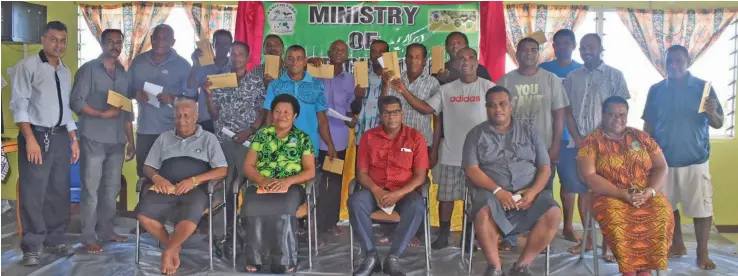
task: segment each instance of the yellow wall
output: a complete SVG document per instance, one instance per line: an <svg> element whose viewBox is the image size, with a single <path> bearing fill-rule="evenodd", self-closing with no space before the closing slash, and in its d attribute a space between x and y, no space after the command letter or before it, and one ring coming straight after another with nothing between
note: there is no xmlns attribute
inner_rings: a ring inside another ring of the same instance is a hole
<svg viewBox="0 0 738 276"><path fill-rule="evenodd" d="M712 142L712 148L711 169L715 194L713 199L715 212L715 223L721 225L738 225L738 217L735 213L738 208L738 200L733 199L738 192L738 172L733 158L738 155L738 138L728 140L716 140ZM63 59L73 73L77 71L77 6L72 2L36 2L47 6L48 20L59 20L66 24L69 30L69 40L67 53ZM697 8L738 7L738 2L680 2L676 1L662 2L565 2L547 2L551 4L588 4L594 7L672 8L670 7ZM1 47L2 60L0 69L3 77L9 80L5 70L19 61L22 57L22 45L9 46L4 44ZM2 93L2 115L6 128L6 133L3 137L16 137L17 132L8 107L10 92L8 88L3 88ZM17 177L16 154L12 153L8 155L11 162L11 171L6 184L2 186L2 191L1 195L3 199L15 199L15 184ZM124 174L129 184L128 199L134 199L136 195L134 186L136 178L134 161L124 164ZM39 45L29 45L29 54L36 54L39 49ZM236 5L236 2L226 1L218 1L217 4L228 5ZM129 210L135 206L134 200L129 200ZM685 223L691 223L691 220L684 220Z"/></svg>

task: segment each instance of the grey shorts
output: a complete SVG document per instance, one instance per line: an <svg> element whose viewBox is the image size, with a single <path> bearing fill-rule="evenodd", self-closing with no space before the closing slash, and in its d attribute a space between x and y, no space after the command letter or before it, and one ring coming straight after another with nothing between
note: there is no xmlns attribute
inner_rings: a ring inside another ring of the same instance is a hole
<svg viewBox="0 0 738 276"><path fill-rule="evenodd" d="M207 193L203 187L196 187L187 193L182 195L174 195L162 194L151 191L146 191L146 193L136 207L134 211L137 215L140 215L165 223L167 219L171 217L173 222L176 224L182 221L189 221L198 224L203 215L204 211L208 208L208 197Z"/></svg>
<svg viewBox="0 0 738 276"><path fill-rule="evenodd" d="M504 235L513 235L531 231L538 221L541 216L551 208L559 206L553 197L552 191L545 189L538 194L531 207L526 210L517 210L505 211L497 199L493 192L482 188L476 188L474 196L472 200L472 217L475 218L478 212L486 206L490 207L491 214L492 218Z"/></svg>
<svg viewBox="0 0 738 276"><path fill-rule="evenodd" d="M449 201L464 200L464 192L466 177L464 171L460 166L456 166L437 164L435 168L432 169L432 174L434 182L438 183L438 201Z"/></svg>

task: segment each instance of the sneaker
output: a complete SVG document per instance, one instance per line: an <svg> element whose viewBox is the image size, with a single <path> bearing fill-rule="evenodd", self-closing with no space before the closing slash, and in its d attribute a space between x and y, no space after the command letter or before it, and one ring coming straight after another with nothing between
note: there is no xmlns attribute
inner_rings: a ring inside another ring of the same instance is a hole
<svg viewBox="0 0 738 276"><path fill-rule="evenodd" d="M75 253L75 249L72 247L65 244L59 244L57 245L49 246L45 246L46 251L49 253L55 254L62 257L65 257L73 255Z"/></svg>
<svg viewBox="0 0 738 276"><path fill-rule="evenodd" d="M35 266L39 265L40 261L38 252L29 252L23 254L22 264L25 266Z"/></svg>

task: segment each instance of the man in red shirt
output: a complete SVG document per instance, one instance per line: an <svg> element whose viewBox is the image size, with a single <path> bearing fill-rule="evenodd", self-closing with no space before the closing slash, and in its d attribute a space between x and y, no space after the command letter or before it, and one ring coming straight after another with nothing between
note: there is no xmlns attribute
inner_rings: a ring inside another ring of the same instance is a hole
<svg viewBox="0 0 738 276"><path fill-rule="evenodd" d="M429 166L427 148L423 134L419 131L403 125L403 113L400 99L393 96L381 96L379 103L381 125L367 131L362 135L359 146L357 170L358 169L357 179L363 188L353 193L348 200L350 222L366 256L362 264L352 275L370 275L383 269L373 243L371 214L380 208L393 207L400 215L401 219L391 239L391 247L388 255L384 262L384 273L393 276L405 275L398 265L398 259L418 230L424 218L425 206L424 200L418 190L425 182Z"/></svg>

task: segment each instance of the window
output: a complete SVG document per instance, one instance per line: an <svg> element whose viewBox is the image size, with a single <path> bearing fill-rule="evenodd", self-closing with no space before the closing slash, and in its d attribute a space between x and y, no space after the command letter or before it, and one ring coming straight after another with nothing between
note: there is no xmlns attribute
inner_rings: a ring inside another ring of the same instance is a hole
<svg viewBox="0 0 738 276"><path fill-rule="evenodd" d="M176 42L173 49L192 65L191 55L196 46L196 42L197 38L194 29L187 16L185 10L182 6L176 5L171 11L164 23L170 25L174 30ZM78 9L78 65L80 66L85 63L98 57L103 53L100 44L91 32L88 25L81 13ZM137 110L137 102L133 100L134 110ZM135 113L137 117L139 113Z"/></svg>

